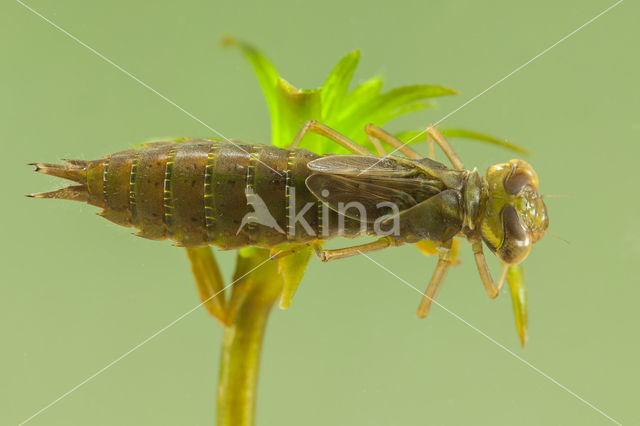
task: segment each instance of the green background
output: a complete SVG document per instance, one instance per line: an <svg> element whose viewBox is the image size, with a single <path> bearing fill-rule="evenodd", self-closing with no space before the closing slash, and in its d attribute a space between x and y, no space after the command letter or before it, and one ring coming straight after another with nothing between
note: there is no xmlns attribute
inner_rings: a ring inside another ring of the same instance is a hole
<svg viewBox="0 0 640 426"><path fill-rule="evenodd" d="M19 423L198 304L184 249L129 236L130 231L95 216L97 209L77 203L26 199L23 194L60 187L58 180L33 173L26 163L70 158L93 159L150 138L169 136L213 136L210 131L12 0L0 5L0 119L2 167L0 326L0 425ZM494 301L486 297L467 245L463 246L462 265L450 272L438 301L487 335L623 424L638 424L639 368L638 319L640 238L637 164L640 118L638 5L628 0L441 123L443 127L463 127L507 137L529 148L545 194L573 193L573 197L548 200L552 231L571 242L545 237L525 262L530 305L529 345L520 349L507 289ZM230 34L256 44L297 87L318 87L339 58L354 47L363 49L356 81L381 73L390 87L413 83L443 84L460 90L461 95L441 100L439 109L423 111L392 123L388 129L416 128L433 123L611 5L613 1L501 1L253 2L99 2L30 0L32 7L228 137L249 141L269 142L268 111L250 67L236 50L220 48L219 39ZM441 308L435 307L426 321L414 317L420 295L361 256L325 265L314 259L289 311L274 310L268 329L259 384L258 425L536 425L543 424L588 425L612 424L609 420ZM212 425L222 329L203 309L198 309L34 419L32 425ZM372 257L422 291L436 263L410 246L376 253ZM466 165L480 168L511 158L511 153L475 142L453 141ZM218 253L226 278L232 273L234 252Z"/></svg>

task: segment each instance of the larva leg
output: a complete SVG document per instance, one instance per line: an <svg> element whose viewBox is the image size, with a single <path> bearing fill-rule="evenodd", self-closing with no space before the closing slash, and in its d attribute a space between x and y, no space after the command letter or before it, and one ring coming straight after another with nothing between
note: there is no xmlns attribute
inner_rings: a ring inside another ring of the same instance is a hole
<svg viewBox="0 0 640 426"><path fill-rule="evenodd" d="M367 155L373 155L373 154L353 141L329 127L315 120L310 120L304 124L298 132L288 149L294 149L298 147L301 141L307 132L315 133L325 137L330 140L340 145L350 151L356 154Z"/></svg>
<svg viewBox="0 0 640 426"><path fill-rule="evenodd" d="M434 142L432 138L427 137L428 151L428 158L435 161L435 147Z"/></svg>
<svg viewBox="0 0 640 426"><path fill-rule="evenodd" d="M436 243L439 257L438 263L420 304L417 313L418 317L422 318L426 317L435 298L441 287L447 272L452 263L451 260L451 254L452 240L440 244Z"/></svg>
<svg viewBox="0 0 640 426"><path fill-rule="evenodd" d="M396 245L393 239L389 237L383 237L373 242L356 246L339 249L327 250L323 250L317 253L319 258L324 262L344 258L369 252L383 249L393 245Z"/></svg>
<svg viewBox="0 0 640 426"><path fill-rule="evenodd" d="M385 142L411 159L423 159L422 155L381 128L372 124L368 124L365 128L366 133L375 145L374 139L376 140ZM383 156L387 154L380 154Z"/></svg>
<svg viewBox="0 0 640 426"><path fill-rule="evenodd" d="M500 276L497 285L493 280L484 256L482 242L480 241L476 241L472 243L472 248L475 260L478 270L486 291L490 298L494 298L497 297L506 277L509 265L503 264Z"/></svg>
<svg viewBox="0 0 640 426"><path fill-rule="evenodd" d="M367 133L367 135L369 139L374 146L378 155L381 157L386 157L387 153L379 139L375 136L369 133ZM364 129L366 130L368 126Z"/></svg>
<svg viewBox="0 0 640 426"><path fill-rule="evenodd" d="M464 167L462 162L457 154L453 149L447 140L435 126L431 125L426 128L427 138L430 145L429 149L429 153L430 157L435 156L432 140L436 142L440 147L456 169L462 170Z"/></svg>

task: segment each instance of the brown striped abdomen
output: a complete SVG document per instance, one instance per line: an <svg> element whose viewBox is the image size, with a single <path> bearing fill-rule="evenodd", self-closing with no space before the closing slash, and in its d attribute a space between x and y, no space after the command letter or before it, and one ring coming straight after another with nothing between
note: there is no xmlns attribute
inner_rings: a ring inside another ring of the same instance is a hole
<svg viewBox="0 0 640 426"><path fill-rule="evenodd" d="M297 243L327 239L340 235L351 237L361 235L360 222L346 218L338 219L338 215L319 202L306 188L305 179L311 174L306 164L319 156L304 149L287 150L271 146L197 139L188 139L180 142L161 142L149 144L142 148L122 151L95 161L69 161L70 165L34 164L39 172L69 179L81 184L46 193L32 195L41 198L62 198L79 200L103 208L100 215L117 224L138 229L135 235L155 240L170 239L181 245L189 247L212 245L227 249L239 248L245 246L272 247L286 242Z"/></svg>
<svg viewBox="0 0 640 426"><path fill-rule="evenodd" d="M306 163L317 156L305 150L289 151L270 146L199 140L153 145L147 147L114 154L103 160L90 163L89 170L95 167L96 173L88 172L90 189L103 186L103 199L91 196L95 204L104 207L103 217L124 226L134 226L140 230L136 235L153 239L169 238L181 245L193 247L211 244L228 249L252 245L269 247L288 241L287 194L293 186L296 190L296 205L316 200L304 187L304 180L308 175ZM257 194L268 207L280 230L257 223L250 222L241 227L243 218L254 210L248 207L247 192ZM315 210L306 217L315 230L317 222ZM298 233L292 238L296 240L308 240L308 236Z"/></svg>

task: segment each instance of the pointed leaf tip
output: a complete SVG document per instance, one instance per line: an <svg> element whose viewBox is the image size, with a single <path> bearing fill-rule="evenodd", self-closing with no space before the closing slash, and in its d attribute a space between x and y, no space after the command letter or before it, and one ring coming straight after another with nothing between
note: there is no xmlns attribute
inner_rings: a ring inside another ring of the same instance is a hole
<svg viewBox="0 0 640 426"><path fill-rule="evenodd" d="M363 126L371 121L377 125L381 125L395 117L431 105L426 103L419 103L429 98L452 95L456 93L455 90L443 86L431 85L411 85L398 87L383 93L378 93L382 83L374 81L369 84L366 92L360 93L362 86L357 87L347 98L346 106L340 114L340 120L346 121L358 126ZM378 89L373 93L371 89Z"/></svg>
<svg viewBox="0 0 640 426"><path fill-rule="evenodd" d="M330 121L333 116L340 110L348 91L349 86L359 62L360 56L360 51L356 49L343 57L334 68L329 75L322 89L322 119Z"/></svg>
<svg viewBox="0 0 640 426"><path fill-rule="evenodd" d="M277 81L275 93L275 109L271 109L272 133L272 144L276 146L285 148L291 143L299 130L306 121L320 117L321 99L321 89L298 89L280 76ZM319 143L325 143L324 139L318 135L312 134L307 134L303 140L303 147L313 150L317 149Z"/></svg>
<svg viewBox="0 0 640 426"><path fill-rule="evenodd" d="M505 149L525 155L531 155L530 151L508 140L495 137L490 135L463 129L440 129L442 134L446 137L451 138L462 138L480 141L505 148Z"/></svg>
<svg viewBox="0 0 640 426"><path fill-rule="evenodd" d="M293 253L278 259L279 270L283 277L284 284L282 293L280 299L279 305L281 309L286 309L290 307L292 300L301 281L304 275L306 268L311 257L312 251L312 247L305 247Z"/></svg>
<svg viewBox="0 0 640 426"><path fill-rule="evenodd" d="M227 36L223 41L223 45L238 47L252 67L262 89L271 117L272 135L279 135L281 130L279 126L281 122L280 113L280 109L278 101L278 84L279 76L275 67L258 49L251 45Z"/></svg>

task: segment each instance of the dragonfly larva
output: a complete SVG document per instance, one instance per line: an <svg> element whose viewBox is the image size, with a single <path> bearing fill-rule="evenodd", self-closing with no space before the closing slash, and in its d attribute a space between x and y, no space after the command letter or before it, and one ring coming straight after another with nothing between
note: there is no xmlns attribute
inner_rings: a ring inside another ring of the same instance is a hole
<svg viewBox="0 0 640 426"><path fill-rule="evenodd" d="M284 256L300 247L313 246L323 262L393 246L429 240L434 244L439 260L418 312L425 317L452 261L451 250L454 237L465 237L471 244L478 270L487 292L492 297L496 297L505 278L508 266L522 262L548 227L548 218L535 171L526 161L516 159L489 167L484 181L476 169L467 170L442 134L432 125L427 130L431 149L437 143L452 163L453 169L421 155L379 127L368 125L365 131L376 148L377 156L322 123L311 121L303 126L288 149L229 141L198 139L153 143L140 148L119 152L94 161L66 160L67 164L34 163L36 171L70 180L78 183L55 191L30 195L37 198L55 198L83 201L103 209L100 215L122 226L138 228L135 235L156 240L171 239L181 246L192 247L212 245L227 249L249 246L273 248L286 243L295 247L277 255ZM308 131L322 135L351 151L352 155L318 155L297 146ZM334 250L322 250L317 243L340 236L357 237L365 235L379 236L376 241L358 246ZM499 280L494 282L483 255L483 241L503 264ZM386 155L381 140L405 155L401 157Z"/></svg>

